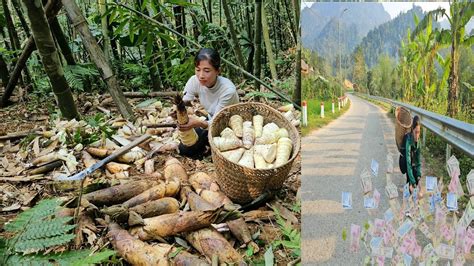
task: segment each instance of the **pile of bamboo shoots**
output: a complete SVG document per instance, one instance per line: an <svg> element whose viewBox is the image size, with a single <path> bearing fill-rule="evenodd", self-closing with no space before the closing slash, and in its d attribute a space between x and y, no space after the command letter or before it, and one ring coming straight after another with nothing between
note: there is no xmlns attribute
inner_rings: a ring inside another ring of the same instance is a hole
<svg viewBox="0 0 474 266"><path fill-rule="evenodd" d="M293 104L289 103L291 104L284 105L279 107L278 109L281 113L290 123L296 127L299 127L300 125L301 117L301 113L297 110L295 109Z"/></svg>
<svg viewBox="0 0 474 266"><path fill-rule="evenodd" d="M55 121L52 128L42 128L36 131L33 138L23 142L21 150L19 141L9 141L1 147L3 152L0 156L0 177L25 181L29 177L42 177L50 182L60 175L71 176L79 171L87 169L108 158L143 134L151 134L151 138L115 157L102 168L87 175L83 183L84 191L76 214L78 223L76 233L79 237L76 246L87 245L103 247L105 242L100 237L100 228L107 228L110 242L121 257L133 265L207 265L216 260L220 263L244 264L242 254L249 244L256 254L259 249L252 236L257 230L248 229L248 222L273 216L267 211L255 210L243 213L220 189L216 182L207 173L194 170L189 176L181 161L171 157L165 160L163 153L174 153L183 134L178 132L172 113L179 108L156 101L135 110L142 115L133 123L120 118L115 118L102 122L101 127L115 128L117 132L106 137L99 127L88 124L84 121ZM255 116L252 121L244 121L237 116L231 119L230 127L221 132L219 148L228 147L221 151L234 162L250 166L246 161L251 159L252 167L262 168L275 167L285 163L291 155L292 144L288 137L288 131L271 123L263 125L263 116ZM71 138L85 133L97 133L102 138L90 144L71 144ZM199 116L206 115L204 109L194 107L186 109L186 115ZM75 190L74 195L79 194L80 182L53 182L68 185L68 190ZM66 209L69 216L74 215L76 209ZM90 192L105 184L109 187ZM65 193L61 189L54 193ZM35 186L43 186L39 181ZM187 122L178 119L178 123Z"/></svg>
<svg viewBox="0 0 474 266"><path fill-rule="evenodd" d="M238 243L237 247L251 245L256 253L259 248L253 241L249 228L243 218L238 218L238 205L234 205L231 201L219 188L216 182L207 174L203 172L197 172L189 176L181 162L175 158L170 157L166 160L162 171L148 178L129 180L118 185L88 193L83 196L83 204L97 207L104 216L108 229L108 236L114 248L122 258L134 265L209 265L212 261L217 259L219 263L245 265L244 259L234 246ZM178 248L173 244L176 237L181 239L180 245L187 247L187 249ZM234 236L238 241L228 241L230 235ZM152 244L151 241L158 241L162 244Z"/></svg>
<svg viewBox="0 0 474 266"><path fill-rule="evenodd" d="M214 144L226 159L243 166L251 168L262 169L268 169L278 167L287 163L292 153L293 145L292 141L289 137L288 129L279 127L275 123L271 122L264 124L264 117L261 115L254 115L252 121L244 121L240 115L232 115L229 120L229 126L222 130L219 136L213 138Z"/></svg>

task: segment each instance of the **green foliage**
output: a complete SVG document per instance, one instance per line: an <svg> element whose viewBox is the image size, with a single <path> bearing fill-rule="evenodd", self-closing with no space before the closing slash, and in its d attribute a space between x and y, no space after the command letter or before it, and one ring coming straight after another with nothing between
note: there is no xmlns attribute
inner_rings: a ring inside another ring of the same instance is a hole
<svg viewBox="0 0 474 266"><path fill-rule="evenodd" d="M247 248L245 252L245 256L249 258L251 258L254 254L254 249L252 245L247 245Z"/></svg>
<svg viewBox="0 0 474 266"><path fill-rule="evenodd" d="M30 253L46 250L48 248L66 244L76 236L70 231L76 226L67 224L74 218L70 217L55 217L54 214L58 209L62 201L56 198L41 200L36 206L19 214L15 220L5 225L5 231L14 234L11 238L5 240L0 237L0 264L6 265L87 265L99 263L107 261L109 257L115 254L115 251L107 250L91 255L89 250L68 251L61 253L55 253L43 254L39 253L29 254Z"/></svg>
<svg viewBox="0 0 474 266"><path fill-rule="evenodd" d="M92 132L87 132L80 129L75 132L74 133L70 143L74 145L81 143L87 145L96 141L100 139L110 138L116 131L107 123L105 115L101 113L98 113L92 116L85 117L85 121L92 127Z"/></svg>
<svg viewBox="0 0 474 266"><path fill-rule="evenodd" d="M291 257L296 258L301 256L301 233L290 225L284 220L279 212L276 208L272 208L275 213L276 217L276 221L281 231L282 235L282 239L278 240L273 243L273 247L276 248L280 246L284 247L287 250L291 251L291 254L289 254Z"/></svg>
<svg viewBox="0 0 474 266"><path fill-rule="evenodd" d="M296 200L292 206L291 206L290 210L296 213L301 213L301 200Z"/></svg>
<svg viewBox="0 0 474 266"><path fill-rule="evenodd" d="M39 221L48 217L54 213L56 209L60 206L61 202L57 199L46 199L41 201L33 208L27 210L19 214L16 219L12 222L5 225L4 229L8 232L13 232L17 233L22 231L30 222L35 221Z"/></svg>
<svg viewBox="0 0 474 266"><path fill-rule="evenodd" d="M262 97L268 99L276 99L277 97L277 95L272 92L265 92L253 91L246 94L246 97Z"/></svg>
<svg viewBox="0 0 474 266"><path fill-rule="evenodd" d="M79 64L77 65L68 65L64 66L64 74L67 81L71 89L77 91L81 91L81 92L85 90L84 81L88 79L96 83L99 81L100 75L97 69L91 64Z"/></svg>

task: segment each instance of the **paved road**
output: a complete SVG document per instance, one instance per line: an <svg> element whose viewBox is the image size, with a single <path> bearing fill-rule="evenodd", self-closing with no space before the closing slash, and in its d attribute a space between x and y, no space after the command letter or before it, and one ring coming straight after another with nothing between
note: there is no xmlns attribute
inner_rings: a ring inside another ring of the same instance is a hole
<svg viewBox="0 0 474 266"><path fill-rule="evenodd" d="M394 138L394 126L393 121L383 109L350 94L351 108L343 115L323 128L313 132L302 140L302 185L301 189L302 203L302 265L361 265L366 254L361 242L361 251L357 253L349 253L349 238L345 241L341 240L344 227L349 233L351 223L362 225L370 219L383 218L383 212L390 207L385 192L385 186L387 181L386 170L386 156L389 151L395 155L398 153ZM382 194L380 206L373 215L369 215L363 204L362 190L359 176L365 166L369 170L372 158L379 162L379 175L372 179L373 186ZM341 204L341 195L342 191L352 192L353 202L353 210L343 210ZM404 179L398 169L398 161L393 158L396 171L390 178L398 187L403 187Z"/></svg>

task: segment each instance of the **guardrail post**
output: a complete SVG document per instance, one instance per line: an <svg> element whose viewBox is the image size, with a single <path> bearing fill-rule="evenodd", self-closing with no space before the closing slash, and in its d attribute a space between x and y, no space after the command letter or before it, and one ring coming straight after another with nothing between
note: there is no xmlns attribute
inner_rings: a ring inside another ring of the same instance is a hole
<svg viewBox="0 0 474 266"><path fill-rule="evenodd" d="M447 144L446 149L446 162L448 161L451 156L451 148L452 148L450 144Z"/></svg>
<svg viewBox="0 0 474 266"><path fill-rule="evenodd" d="M302 103L302 121L303 119L302 123L304 127L305 125L305 128L308 124L307 115L307 103L308 102L304 101Z"/></svg>
<svg viewBox="0 0 474 266"><path fill-rule="evenodd" d="M332 113L335 113L335 103L333 99L332 104Z"/></svg>
<svg viewBox="0 0 474 266"><path fill-rule="evenodd" d="M320 117L323 118L324 118L324 102L321 102L321 106Z"/></svg>

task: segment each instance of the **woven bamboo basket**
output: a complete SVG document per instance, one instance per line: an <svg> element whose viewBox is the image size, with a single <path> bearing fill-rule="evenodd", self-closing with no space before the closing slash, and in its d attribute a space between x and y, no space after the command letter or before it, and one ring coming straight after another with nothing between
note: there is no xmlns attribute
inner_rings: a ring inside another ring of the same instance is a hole
<svg viewBox="0 0 474 266"><path fill-rule="evenodd" d="M395 138L398 149L400 152L403 139L404 135L409 132L410 132L412 123L412 119L411 116L410 111L403 107L397 107L395 111L396 122L395 131Z"/></svg>
<svg viewBox="0 0 474 266"><path fill-rule="evenodd" d="M209 138L212 154L212 158L216 168L217 182L224 193L236 203L246 203L251 201L259 196L267 189L279 189L287 178L294 161L300 151L300 138L298 130L285 118L276 110L265 104L253 102L232 105L222 109L215 117L209 129ZM269 122L273 122L279 126L287 129L289 133L289 137L293 143L292 155L287 163L278 167L270 169L258 169L245 167L232 162L222 156L221 152L216 148L213 141L213 137L219 136L220 132L227 126L231 116L238 114L246 121L252 121L253 116L259 114L264 117L264 125Z"/></svg>

